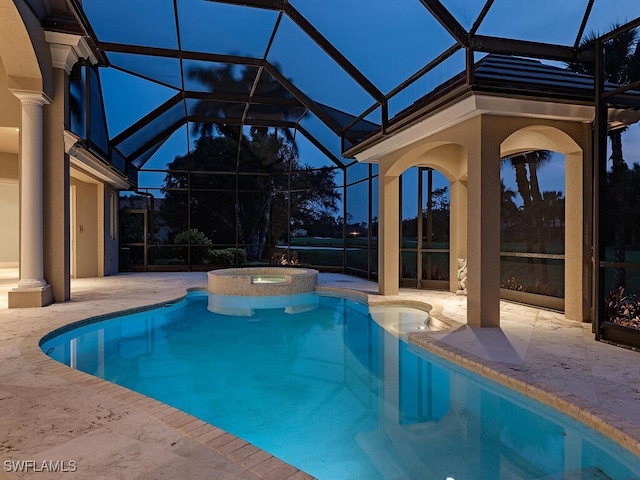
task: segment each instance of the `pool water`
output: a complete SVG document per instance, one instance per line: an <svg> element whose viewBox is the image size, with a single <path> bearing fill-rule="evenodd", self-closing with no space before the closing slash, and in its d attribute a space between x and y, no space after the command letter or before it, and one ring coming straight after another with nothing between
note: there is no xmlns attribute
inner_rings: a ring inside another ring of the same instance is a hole
<svg viewBox="0 0 640 480"><path fill-rule="evenodd" d="M321 480L376 479L521 479L566 478L621 479L640 478L640 460L606 437L559 412L406 343L375 323L365 305L341 298L319 296L316 309L295 313L282 308L252 309L252 316L225 315L209 312L206 292L191 292L184 301L160 308L101 321L45 337L41 348L53 358L78 369L135 390L194 415L261 448Z"/></svg>

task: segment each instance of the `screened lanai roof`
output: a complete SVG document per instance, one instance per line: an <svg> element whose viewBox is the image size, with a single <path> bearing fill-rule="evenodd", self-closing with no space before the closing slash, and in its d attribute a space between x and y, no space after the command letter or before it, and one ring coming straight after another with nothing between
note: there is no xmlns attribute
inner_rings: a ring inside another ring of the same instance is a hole
<svg viewBox="0 0 640 480"><path fill-rule="evenodd" d="M507 0L165 0L68 0L86 32L92 37L104 65L160 85L170 92L166 99L120 132L111 132L111 146L139 168L176 129L190 122L207 122L241 126L253 125L294 128L339 166L351 162L342 155L368 136L386 134L396 119L431 92L489 54L507 55L558 62L573 62L581 53L581 40L587 34L599 36L624 23L640 24L640 3L636 0L542 0L522 2Z"/></svg>

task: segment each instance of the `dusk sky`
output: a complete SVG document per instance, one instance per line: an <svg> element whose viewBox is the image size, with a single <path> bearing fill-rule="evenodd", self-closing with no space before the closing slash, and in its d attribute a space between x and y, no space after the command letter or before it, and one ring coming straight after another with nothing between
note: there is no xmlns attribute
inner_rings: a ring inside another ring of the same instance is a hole
<svg viewBox="0 0 640 480"><path fill-rule="evenodd" d="M372 96L345 72L285 14L268 52L269 38L277 20L277 12L200 0L178 0L178 21L182 49L263 58L275 66L303 92L316 101L356 115L375 103ZM455 43L453 39L418 0L324 0L290 0L290 4L300 13L384 94L388 92ZM115 68L100 69L110 138L114 136L176 94L180 85L180 65L176 59L110 53L109 58ZM478 34L574 46L588 0L517 2L511 0L496 0L478 30ZM137 0L133 9L129 0L86 0L82 3L100 41L176 49L178 41L172 0ZM464 53L459 53L391 99L389 106L391 115L411 104L419 97L464 69ZM612 26L640 16L640 2L636 0L596 0L584 32L607 32ZM145 168L161 168L193 146L185 125L173 134L147 164ZM469 29L484 5L485 0L441 0L463 27ZM329 164L329 159L299 133L297 137L302 162L317 166ZM339 154L339 139L314 116L304 120L330 149ZM564 172L557 171L562 162L553 162L540 173L548 179L548 190L563 190ZM505 171L503 178L508 187L513 189L513 176ZM162 85L138 77L153 75L167 85ZM379 110L369 117L374 122L380 121ZM628 148L629 156L635 157L636 148Z"/></svg>

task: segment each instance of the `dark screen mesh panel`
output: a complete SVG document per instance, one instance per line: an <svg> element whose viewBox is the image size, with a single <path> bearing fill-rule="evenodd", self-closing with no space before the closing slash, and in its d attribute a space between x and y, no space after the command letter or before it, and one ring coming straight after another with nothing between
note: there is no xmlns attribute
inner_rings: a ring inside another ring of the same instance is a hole
<svg viewBox="0 0 640 480"><path fill-rule="evenodd" d="M513 8L513 3L509 0L495 0L478 31L479 34L499 37L551 43L561 45L573 46L582 21L582 16L576 14L575 10L565 8L553 0L539 0L535 2L521 2L518 8ZM583 4L582 12L588 1L576 2Z"/></svg>
<svg viewBox="0 0 640 480"><path fill-rule="evenodd" d="M331 153L337 158L340 159L342 150L341 151L340 137L326 126L314 113L309 111L304 116L299 123L307 132L321 143Z"/></svg>
<svg viewBox="0 0 640 480"><path fill-rule="evenodd" d="M246 107L246 103L240 103L219 101L200 99L186 99L187 113L195 122L224 122L225 120L232 124L240 125Z"/></svg>
<svg viewBox="0 0 640 480"><path fill-rule="evenodd" d="M136 45L150 46L162 48L177 48L177 36L173 4L172 0L137 0L133 6L130 0L111 0L107 2L100 0L82 0L82 6L97 36L100 41ZM154 21L149 21L150 17Z"/></svg>
<svg viewBox="0 0 640 480"><path fill-rule="evenodd" d="M294 99L295 97L267 71L263 69L260 76L258 83L255 90L255 96L260 97L272 97L290 99Z"/></svg>
<svg viewBox="0 0 640 480"><path fill-rule="evenodd" d="M606 0L595 0L593 7L588 19L585 32L595 32L598 34L603 34L611 30L614 26L623 24L635 18L640 17L640 2L633 0L619 0L613 9L612 3Z"/></svg>
<svg viewBox="0 0 640 480"><path fill-rule="evenodd" d="M142 153L141 149L147 150L146 146L152 143L163 141L183 123L185 114L184 110L184 106L182 102L178 102L166 110L161 113L151 121L144 125L127 137L123 139L115 146L126 156Z"/></svg>
<svg viewBox="0 0 640 480"><path fill-rule="evenodd" d="M442 85L457 75L461 74L465 69L465 52L460 50L445 60L433 69L424 74L414 82L410 84L392 96L389 100L389 118L393 118L399 113L409 108L420 99L433 92L437 87Z"/></svg>
<svg viewBox="0 0 640 480"><path fill-rule="evenodd" d="M95 68L89 68L89 115L89 140L92 146L96 147L106 156L109 149L109 140L101 88L100 89L99 74Z"/></svg>
<svg viewBox="0 0 640 480"><path fill-rule="evenodd" d="M351 63L381 90L386 93L428 63L452 44L451 36L430 14L418 0L395 0L391 2L376 2L374 6L370 0L325 0L321 2L305 0L293 0L289 2L301 13L335 46L349 59ZM331 15L326 12L340 12L340 15Z"/></svg>
<svg viewBox="0 0 640 480"><path fill-rule="evenodd" d="M220 94L228 93L232 94L249 95L251 91L258 71L258 67L247 66L234 64L188 60L184 60L183 65L185 76L185 90L196 92L204 92Z"/></svg>
<svg viewBox="0 0 640 480"><path fill-rule="evenodd" d="M441 2L464 28L468 31L470 30L487 2L487 0L441 0Z"/></svg>
<svg viewBox="0 0 640 480"><path fill-rule="evenodd" d="M337 164L318 148L318 146L305 136L303 132L298 131L295 138L301 164L314 168L325 167L329 167L333 168L343 165L340 163Z"/></svg>
<svg viewBox="0 0 640 480"><path fill-rule="evenodd" d="M259 104L254 104L250 106L246 117L249 124L251 120L264 120L276 122L296 122L306 113L306 107L299 105L281 105Z"/></svg>
<svg viewBox="0 0 640 480"><path fill-rule="evenodd" d="M321 103L338 108L352 114L359 114L374 103L373 98L351 77L293 22L288 18L283 18L280 24L267 58L278 70L308 96ZM310 59L307 61L300 61L300 59Z"/></svg>
<svg viewBox="0 0 640 480"><path fill-rule="evenodd" d="M381 132L381 126L365 119L364 119L357 122L347 129L343 135L343 149L345 150L359 143L374 133Z"/></svg>
<svg viewBox="0 0 640 480"><path fill-rule="evenodd" d="M256 58L263 58L278 16L277 12L266 10L199 0L178 0L178 14L180 25L182 48L186 50L194 51L246 56Z"/></svg>
<svg viewBox="0 0 640 480"><path fill-rule="evenodd" d="M128 72L157 82L170 87L178 89L182 89L182 80L179 59L159 56L113 52L109 52L108 55L109 60L113 66Z"/></svg>
<svg viewBox="0 0 640 480"><path fill-rule="evenodd" d="M163 140L159 142L150 146L147 150L143 152L138 156L134 158L130 157L130 162L137 168L142 168L146 163L158 150L162 145ZM167 132L167 136L170 135L170 132Z"/></svg>

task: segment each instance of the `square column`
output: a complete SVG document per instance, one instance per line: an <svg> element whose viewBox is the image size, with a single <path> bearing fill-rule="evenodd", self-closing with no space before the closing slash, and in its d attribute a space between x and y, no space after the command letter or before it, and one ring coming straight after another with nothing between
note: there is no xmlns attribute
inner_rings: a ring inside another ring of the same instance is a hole
<svg viewBox="0 0 640 480"><path fill-rule="evenodd" d="M20 279L16 288L9 292L9 307L40 307L52 303L52 290L44 278L43 243L43 107L50 100L42 93L12 91L21 101L20 152Z"/></svg>
<svg viewBox="0 0 640 480"><path fill-rule="evenodd" d="M398 176L387 176L385 171L381 169L379 173L379 224L378 247L378 277L379 293L383 295L398 295L399 290L400 215L399 208L399 187L400 181Z"/></svg>
<svg viewBox="0 0 640 480"><path fill-rule="evenodd" d="M501 194L500 183L500 145L487 133L484 122L480 127L481 133L478 144L468 150L467 251L468 255L467 308L467 324L474 327L500 327L500 198Z"/></svg>

